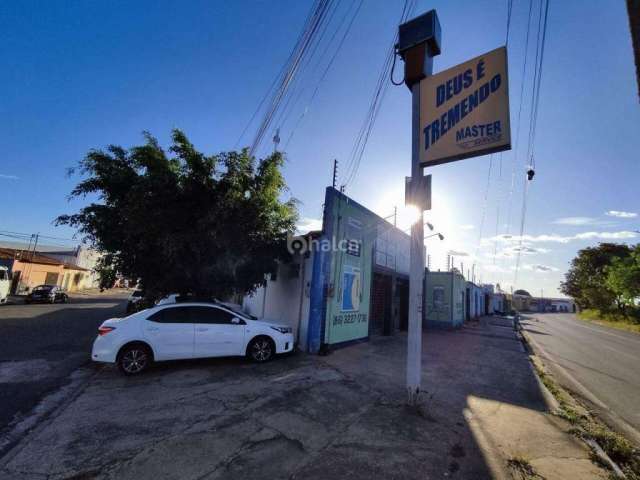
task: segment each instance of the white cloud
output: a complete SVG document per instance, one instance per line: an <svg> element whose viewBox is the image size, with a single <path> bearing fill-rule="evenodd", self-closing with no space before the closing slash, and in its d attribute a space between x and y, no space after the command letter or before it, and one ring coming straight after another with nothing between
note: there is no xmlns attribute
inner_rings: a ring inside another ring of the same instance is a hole
<svg viewBox="0 0 640 480"><path fill-rule="evenodd" d="M559 271L559 269L555 267L546 265L538 264L529 264L525 265L522 266L526 270L533 271L539 273L555 272Z"/></svg>
<svg viewBox="0 0 640 480"><path fill-rule="evenodd" d="M626 231L604 232L591 231L581 233L571 236L563 236L554 234L528 235L519 236L503 235L482 239L482 244L486 246L496 241L505 244L517 244L522 240L523 242L542 243L557 243L566 244L578 240L587 240L591 239L608 240L626 240L638 237L638 233L633 231Z"/></svg>
<svg viewBox="0 0 640 480"><path fill-rule="evenodd" d="M578 240L587 239L592 239L615 240L623 240L636 238L639 235L635 232L631 231L620 231L616 232L585 232L577 235L573 237Z"/></svg>
<svg viewBox="0 0 640 480"><path fill-rule="evenodd" d="M450 250L447 252L449 255L456 256L463 256L465 257L470 255L468 253L463 251Z"/></svg>
<svg viewBox="0 0 640 480"><path fill-rule="evenodd" d="M565 225L579 226L584 225L594 224L598 222L597 219L590 217L565 217L554 220L552 223L554 224Z"/></svg>
<svg viewBox="0 0 640 480"><path fill-rule="evenodd" d="M471 230L475 229L475 226L471 224L463 224L465 225L461 225L458 227L462 230Z"/></svg>
<svg viewBox="0 0 640 480"><path fill-rule="evenodd" d="M612 210L605 212L605 215L620 218L635 218L639 215L637 213L631 212Z"/></svg>
<svg viewBox="0 0 640 480"><path fill-rule="evenodd" d="M512 258L517 256L518 252L522 255L529 255L542 254L550 252L549 249L537 247L533 247L527 244L523 243L522 247L516 244L507 246L496 253L496 257L508 258ZM487 253L486 256L491 257L494 255L491 253Z"/></svg>
<svg viewBox="0 0 640 480"><path fill-rule="evenodd" d="M515 266L508 267L504 267L499 265L493 264L484 264L486 265L482 265L482 269L487 272L496 273L509 273L515 270Z"/></svg>
<svg viewBox="0 0 640 480"><path fill-rule="evenodd" d="M17 180L19 179L19 177L15 175L0 174L0 178L4 179Z"/></svg>
<svg viewBox="0 0 640 480"><path fill-rule="evenodd" d="M318 219L310 218L306 217L300 219L297 224L296 227L298 233L306 233L310 231L318 230L322 230L322 220Z"/></svg>

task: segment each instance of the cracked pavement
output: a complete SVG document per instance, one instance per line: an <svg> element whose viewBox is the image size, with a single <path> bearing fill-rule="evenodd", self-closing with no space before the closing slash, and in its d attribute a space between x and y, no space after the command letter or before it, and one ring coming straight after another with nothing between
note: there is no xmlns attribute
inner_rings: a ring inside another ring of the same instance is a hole
<svg viewBox="0 0 640 480"><path fill-rule="evenodd" d="M425 332L423 355L424 368L422 402L418 411L405 406L404 371L406 336L375 337L370 341L338 350L326 357L297 354L257 366L242 359L217 359L159 364L145 376L121 377L113 367L98 368L82 390L28 435L0 461L1 479L239 479L252 477L298 479L350 478L354 479L511 478L505 462L510 455L531 453L532 463L548 478L561 478L568 461L580 478L600 478L600 470L590 462L588 449L564 432L565 425L549 414L525 353L511 330L485 322L454 332Z"/></svg>

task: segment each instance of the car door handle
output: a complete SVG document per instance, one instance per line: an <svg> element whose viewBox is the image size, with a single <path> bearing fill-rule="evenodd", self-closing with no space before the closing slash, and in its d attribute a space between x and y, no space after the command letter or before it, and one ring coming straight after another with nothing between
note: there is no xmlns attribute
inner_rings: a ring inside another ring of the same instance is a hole
<svg viewBox="0 0 640 480"><path fill-rule="evenodd" d="M200 327L196 329L199 332L204 332L210 330L208 329L210 328Z"/></svg>
<svg viewBox="0 0 640 480"><path fill-rule="evenodd" d="M158 331L159 329L159 327L147 327L147 331Z"/></svg>

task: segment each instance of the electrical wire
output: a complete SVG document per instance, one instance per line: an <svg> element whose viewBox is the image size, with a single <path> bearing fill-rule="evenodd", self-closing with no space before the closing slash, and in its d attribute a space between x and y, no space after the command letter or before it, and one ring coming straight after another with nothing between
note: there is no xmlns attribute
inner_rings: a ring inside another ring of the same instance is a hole
<svg viewBox="0 0 640 480"><path fill-rule="evenodd" d="M529 0L529 5L527 21L527 26L525 42L523 67L521 77L521 87L520 92L518 113L516 123L516 134L514 144L514 152L512 158L512 165L511 182L507 205L507 212L505 233L510 235L511 225L511 218L513 198L515 189L516 167L518 164L518 154L521 123L521 118L524 95L524 91L526 80L526 72L527 66L531 23L532 15L533 0Z"/></svg>
<svg viewBox="0 0 640 480"><path fill-rule="evenodd" d="M310 47L314 44L316 36L327 18L327 13L331 4L331 0L318 0L312 9L312 13L307 22L287 62L283 73L278 80L276 88L272 95L272 97L254 138L249 151L250 155L254 155L259 147L274 118L290 90L291 85L299 71L302 63L309 52Z"/></svg>
<svg viewBox="0 0 640 480"><path fill-rule="evenodd" d="M325 21L321 31L311 50L300 70L299 74L294 78L291 94L287 98L278 116L274 121L274 130L282 127L290 113L297 103L306 89L308 82L304 80L305 75L308 70L314 58L318 58L318 64L323 57L316 57L316 53L323 40L334 17L338 9L340 0L338 0L334 5L333 0L329 0L329 4L327 8L330 13L327 20Z"/></svg>
<svg viewBox="0 0 640 480"><path fill-rule="evenodd" d="M507 14L506 29L505 42L505 46L508 47L509 39L510 28L512 12L513 4L513 0L507 0Z"/></svg>
<svg viewBox="0 0 640 480"><path fill-rule="evenodd" d="M298 39L295 45L291 51L285 62L267 90L247 123L241 133L234 145L234 149L238 149L237 148L245 134L261 110L264 104L273 92L276 85L283 76L300 42L301 35ZM309 13L305 21L302 32L307 31L313 16L314 8L312 8Z"/></svg>
<svg viewBox="0 0 640 480"><path fill-rule="evenodd" d="M363 4L364 0L360 0L343 35L342 36L334 52L319 78L314 90L311 96L296 123L292 129L285 144L285 150L291 141L296 131L305 117L316 96L319 91L320 87L334 63L336 58L340 52L350 32L356 18ZM321 57L323 58L337 34L341 29L348 16L349 9L345 14L337 29L334 32L334 34L328 43Z"/></svg>
<svg viewBox="0 0 640 480"><path fill-rule="evenodd" d="M542 0L541 0L538 26L538 39L536 47L536 60L534 74L534 83L532 87L532 97L530 117L530 125L529 140L527 154L530 158L530 162L531 168L535 167L534 149L535 135L539 102L540 89L545 46L549 5L549 0L545 0L544 15L544 22L541 28L542 10ZM514 276L514 286L517 282L520 265L527 210L527 203L530 179L525 177L524 182L522 206L519 238Z"/></svg>
<svg viewBox="0 0 640 480"><path fill-rule="evenodd" d="M389 84L387 80L390 74L393 61L395 54L395 46L398 34L396 29L394 33L393 40L388 50L379 75L372 99L359 132L354 143L346 170L346 180L344 184L345 188L351 184L356 178L369 138L374 126ZM399 24L403 23L412 13L415 7L415 0L405 0L399 22Z"/></svg>

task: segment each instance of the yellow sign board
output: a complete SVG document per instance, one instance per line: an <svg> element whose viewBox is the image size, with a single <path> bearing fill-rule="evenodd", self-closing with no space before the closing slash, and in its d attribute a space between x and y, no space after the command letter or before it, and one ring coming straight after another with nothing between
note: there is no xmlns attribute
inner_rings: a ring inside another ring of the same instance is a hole
<svg viewBox="0 0 640 480"><path fill-rule="evenodd" d="M510 149L511 147L506 47L501 47L492 51L422 80L420 84L420 166L430 166Z"/></svg>

